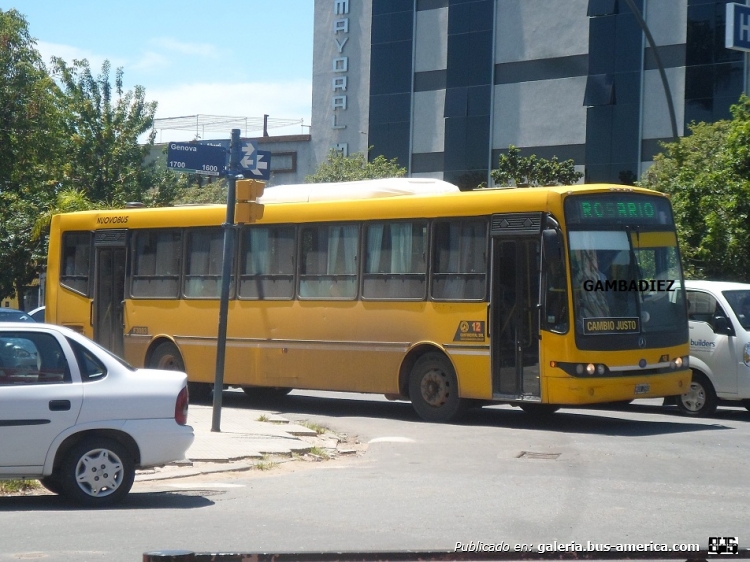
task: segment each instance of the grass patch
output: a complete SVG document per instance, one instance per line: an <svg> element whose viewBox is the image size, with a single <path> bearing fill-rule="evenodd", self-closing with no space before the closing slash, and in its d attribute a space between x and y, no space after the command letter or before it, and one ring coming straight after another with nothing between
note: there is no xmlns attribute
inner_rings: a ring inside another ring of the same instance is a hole
<svg viewBox="0 0 750 562"><path fill-rule="evenodd" d="M0 495L7 494L27 493L31 491L39 489L41 486L39 482L35 480L9 480L5 481L0 481Z"/></svg>
<svg viewBox="0 0 750 562"><path fill-rule="evenodd" d="M267 422L269 421L269 417L267 416L268 415L262 414L256 418L256 421L263 422Z"/></svg>
<svg viewBox="0 0 750 562"><path fill-rule="evenodd" d="M255 463L254 467L256 470L267 471L272 469L276 467L278 463L271 461L264 461L262 460Z"/></svg>
<svg viewBox="0 0 750 562"><path fill-rule="evenodd" d="M301 426L305 427L314 431L320 435L326 433L329 429L319 424L313 423L305 420L305 421L298 422Z"/></svg>
<svg viewBox="0 0 750 562"><path fill-rule="evenodd" d="M316 446L315 446L310 449L309 454L319 457L323 459L328 459L331 457L330 456L326 449Z"/></svg>

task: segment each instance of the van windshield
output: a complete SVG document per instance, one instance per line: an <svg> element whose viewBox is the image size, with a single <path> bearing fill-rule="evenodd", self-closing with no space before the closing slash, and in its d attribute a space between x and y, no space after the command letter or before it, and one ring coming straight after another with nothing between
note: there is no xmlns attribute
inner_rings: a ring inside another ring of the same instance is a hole
<svg viewBox="0 0 750 562"><path fill-rule="evenodd" d="M750 331L750 290L726 290L728 291L721 291L735 314L740 324L745 330Z"/></svg>

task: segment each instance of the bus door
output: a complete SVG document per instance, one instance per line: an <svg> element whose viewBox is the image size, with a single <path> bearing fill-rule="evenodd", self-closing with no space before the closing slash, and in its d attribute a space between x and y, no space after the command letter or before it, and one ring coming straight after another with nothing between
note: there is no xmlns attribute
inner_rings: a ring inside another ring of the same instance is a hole
<svg viewBox="0 0 750 562"><path fill-rule="evenodd" d="M95 264L94 297L92 315L94 340L101 345L119 356L123 355L124 303L125 267L127 230L97 230L95 234L94 244L95 248Z"/></svg>
<svg viewBox="0 0 750 562"><path fill-rule="evenodd" d="M490 335L493 396L507 398L540 397L539 366L539 311L538 307L540 275L540 227L543 213L510 213L492 216L492 266Z"/></svg>

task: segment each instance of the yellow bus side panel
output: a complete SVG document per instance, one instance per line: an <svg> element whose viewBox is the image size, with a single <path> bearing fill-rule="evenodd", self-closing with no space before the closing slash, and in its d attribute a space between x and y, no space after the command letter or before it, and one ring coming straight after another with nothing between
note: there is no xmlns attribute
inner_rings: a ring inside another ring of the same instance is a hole
<svg viewBox="0 0 750 562"><path fill-rule="evenodd" d="M487 398L491 396L488 341L483 334L475 334L476 342L456 341L462 323L486 321L486 303L463 304L424 302L406 302L342 301L332 302L298 301L233 301L229 305L224 383L232 385L257 385L379 393L398 393L399 370L404 357L415 344L426 344L445 349L456 367L462 396ZM184 359L186 370L193 381L214 382L219 309L215 300L147 301L126 301L125 323L126 359L136 365L145 364L146 343L161 335L171 334Z"/></svg>

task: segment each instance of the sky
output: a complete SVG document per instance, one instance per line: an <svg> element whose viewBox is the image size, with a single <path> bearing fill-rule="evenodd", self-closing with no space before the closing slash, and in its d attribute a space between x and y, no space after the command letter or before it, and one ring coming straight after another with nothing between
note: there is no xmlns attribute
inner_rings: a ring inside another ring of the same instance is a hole
<svg viewBox="0 0 750 562"><path fill-rule="evenodd" d="M114 82L114 70L121 66L126 91L137 85L144 86L147 101L157 101L156 118L207 115L259 118L268 113L272 126L275 119L297 120L292 126L268 128L271 135L308 133L311 118L313 27L313 0L77 0L70 2L55 0L0 0L0 10L15 9L25 16L37 48L48 67L52 55L71 63L73 59L88 59L94 75L98 75L103 61L109 60L111 65L110 80ZM231 130L214 132L202 130L179 131L157 128L156 142L193 140L197 135L202 138L229 138Z"/></svg>

